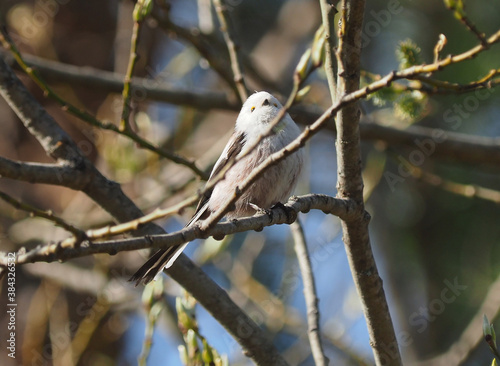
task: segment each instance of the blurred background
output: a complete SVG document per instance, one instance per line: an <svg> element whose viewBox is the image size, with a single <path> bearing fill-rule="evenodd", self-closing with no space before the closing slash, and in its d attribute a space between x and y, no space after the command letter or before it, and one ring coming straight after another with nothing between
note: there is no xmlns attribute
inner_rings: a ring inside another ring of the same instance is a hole
<svg viewBox="0 0 500 366"><path fill-rule="evenodd" d="M372 216L371 237L405 364L436 364L438 355L458 355L456 347L449 351L487 300L488 317L494 321L500 305L499 291L493 291L499 272L500 211L497 202L450 192L450 186L478 185L496 191L500 190L499 168L485 163L473 165L427 153L417 144L401 148L381 141L364 141L362 147L367 209ZM16 272L17 318L17 357L13 364L3 343L7 329L5 279L0 286L0 358L3 365L135 365L143 346L147 315L141 300L142 287L135 288L125 280L142 264L148 253L132 252L83 258L64 263L22 265ZM249 315L272 335L273 342L291 365L312 365L302 284L288 226L281 226L233 236L220 243L211 239L190 244L186 251ZM129 58L133 1L0 0L0 19L23 54L55 62L117 73L124 76ZM224 76L231 68L210 0L156 1L154 15L147 18L139 37L136 75L146 85L211 94L225 93L235 106L238 101ZM251 90L270 90L284 102L291 89L293 69L322 21L317 0L229 0L225 1L239 41L247 84ZM203 184L191 171L139 148L130 140L112 132L99 130L65 112L20 71L19 77L83 151L107 177L121 183L124 190L145 212L174 204L196 192ZM373 365L366 325L344 251L339 220L316 210L300 216L307 238L320 301L321 334L326 353L334 365ZM448 41L441 55L461 53L479 43L440 1L374 1L367 2L362 50L363 80L369 81L373 74L384 75L400 66L395 53L401 42L410 39L421 49L421 62L432 63L434 47L442 32ZM140 135L166 149L194 159L208 172L228 140L239 107L225 110L174 105L150 96L140 88L133 93L133 127ZM413 109L375 98L362 102L363 122L402 128L417 125L473 135L496 137L500 132L499 90L488 90L482 94L412 95ZM113 219L83 194L69 189L0 179L0 189L25 202L52 211L83 230L109 224ZM76 80L42 70L45 81L67 100L104 120L119 123L122 105L121 92L106 86ZM69 234L43 220L31 217L1 202L0 207L0 250L14 251L65 238ZM176 321L175 296L186 296L177 284L165 276L161 311L147 365L181 365L177 347L184 342ZM329 130L316 135L307 145L308 165L296 192L336 195L335 135ZM0 104L1 117L0 156L22 161L51 162L3 100ZM238 345L202 307L195 308L201 334L214 349L228 357L230 365L251 365ZM468 84L499 68L500 47L493 47L478 57L437 73L437 79ZM500 2L489 1L467 2L467 15L488 36L499 29ZM320 112L331 105L325 74L320 69L307 80L312 87L302 104L311 110ZM419 167L429 174L418 178L400 175L401 164L418 148L426 155ZM492 355L483 341L467 355L464 365L491 364ZM160 223L168 232L183 228L192 212ZM473 343L483 336L480 325L466 338ZM303 124L314 121L291 114ZM219 60L223 65L216 72L213 65Z"/></svg>

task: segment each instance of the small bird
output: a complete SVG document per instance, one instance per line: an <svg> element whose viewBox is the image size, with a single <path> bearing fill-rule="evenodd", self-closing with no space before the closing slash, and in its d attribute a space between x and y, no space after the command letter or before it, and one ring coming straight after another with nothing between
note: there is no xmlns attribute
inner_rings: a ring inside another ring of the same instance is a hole
<svg viewBox="0 0 500 366"><path fill-rule="evenodd" d="M199 202L195 213L186 226L188 227L207 218L221 207L242 181L269 156L285 147L297 137L301 132L291 117L287 113L273 129L271 134L262 139L255 148L240 160L235 163L226 173L225 178L218 182L213 189L204 193ZM294 189L303 166L304 154L302 148L285 159L267 169L237 200L232 210L225 215L226 219L232 219L254 215L259 209L267 209L288 199ZM230 159L244 154L267 130L269 125L277 115L282 106L274 96L267 92L261 91L253 94L245 101L237 118L233 133L214 167L207 183L211 181L225 166ZM138 284L142 281L146 284L153 280L165 268L169 268L182 252L188 242L157 251L129 280Z"/></svg>

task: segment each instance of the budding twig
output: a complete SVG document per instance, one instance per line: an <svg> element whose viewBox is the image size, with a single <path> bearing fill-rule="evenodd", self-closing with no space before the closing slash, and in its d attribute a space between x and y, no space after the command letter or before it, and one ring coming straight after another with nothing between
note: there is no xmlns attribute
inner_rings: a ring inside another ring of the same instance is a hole
<svg viewBox="0 0 500 366"><path fill-rule="evenodd" d="M221 26L220 29L223 35L229 54L231 67L234 77L234 81L241 102L243 103L248 97L248 93L243 74L241 70L241 62L240 62L235 41L235 33L230 21L226 7L223 0L213 0L214 6Z"/></svg>

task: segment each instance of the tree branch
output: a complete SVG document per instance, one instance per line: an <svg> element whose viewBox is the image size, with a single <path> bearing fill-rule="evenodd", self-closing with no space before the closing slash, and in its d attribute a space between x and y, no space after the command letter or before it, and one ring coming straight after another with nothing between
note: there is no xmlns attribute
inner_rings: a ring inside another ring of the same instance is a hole
<svg viewBox="0 0 500 366"><path fill-rule="evenodd" d="M97 69L89 67L81 67L44 59L31 55L23 54L23 58L28 66L36 69L42 78L55 82L65 82L110 93L121 93L124 87L123 76L122 74ZM156 75L149 75L150 79L134 77L131 80L131 94L136 92L146 96L148 100L160 101L177 105L186 105L201 110L219 109L228 110L238 110L242 104L235 100L231 100L223 93L212 92L191 91L171 88L165 85L164 81L156 79L151 79ZM19 68L12 58L8 57L8 53L0 50L0 56L6 59L11 67Z"/></svg>
<svg viewBox="0 0 500 366"><path fill-rule="evenodd" d="M320 194L310 194L299 197L292 197L286 205L286 211L278 207L270 210L270 215L266 213L227 222L219 223L211 229L208 233L203 231L197 226L187 227L175 232L166 234L162 233L147 235L143 237L130 238L97 242L82 242L79 248L75 248L71 239L58 243L54 243L41 246L27 252L23 249L16 254L16 265L38 262L49 262L61 260L65 261L71 259L96 254L106 253L112 255L122 251L130 251L147 248L163 248L181 244L209 236L220 238L234 233L252 230L260 231L267 226L289 223L296 218L297 212L309 212L312 208L344 218L349 218L356 210L352 201L343 200ZM4 254L0 259L0 266L7 266L7 258Z"/></svg>
<svg viewBox="0 0 500 366"><path fill-rule="evenodd" d="M223 35L228 51L235 84L241 102L243 103L248 97L248 92L243 75L241 70L240 63L237 51L237 46L234 40L234 30L231 25L227 10L223 0L213 0L214 5L219 22L221 26L220 29Z"/></svg>
<svg viewBox="0 0 500 366"><path fill-rule="evenodd" d="M363 185L361 167L359 123L360 112L358 103L353 103L338 111L336 120L337 136L336 140L338 175L337 188L338 192L337 197L354 200L359 205L359 210L354 218L342 220L343 236L347 255L357 291L361 299L376 365L401 365L402 363L394 330L382 284L373 255L370 242L368 227L370 216L364 209L363 196ZM342 0L341 23L339 31L339 44L337 52L338 73L337 86L337 95L343 96L350 93L356 93L359 89L360 71L361 35L365 0Z"/></svg>
<svg viewBox="0 0 500 366"><path fill-rule="evenodd" d="M480 136L471 136L465 134L420 126L412 126L404 130L384 126L374 123L364 123L360 125L360 134L363 140L378 140L383 141L392 146L396 145L409 148L418 149L417 143L427 143L431 148L429 156L432 157L450 158L459 162L474 164L488 164L496 166L500 166L500 142L497 138L493 138Z"/></svg>
<svg viewBox="0 0 500 366"><path fill-rule="evenodd" d="M320 4L322 17L322 22L325 32L326 43L325 44L325 61L324 68L327 78L331 98L334 103L337 99L336 78L337 77L336 73L337 69L335 55L336 42L335 41L335 26L334 20L337 10L328 0L320 0Z"/></svg>
<svg viewBox="0 0 500 366"><path fill-rule="evenodd" d="M131 111L131 102L132 98L131 87L131 81L138 57L137 50L139 34L145 17L142 13L147 12L145 2L146 1L138 0L135 5L132 16L134 20L130 44L130 48L129 61L123 83L123 87L122 96L123 102L121 120L119 129L122 131L131 130L129 122L129 118Z"/></svg>
<svg viewBox="0 0 500 366"><path fill-rule="evenodd" d="M25 162L14 161L0 156L0 177L6 178L34 183L58 185L77 190L83 189L88 183L91 177L81 173L81 171L76 170L71 167L66 165Z"/></svg>
<svg viewBox="0 0 500 366"><path fill-rule="evenodd" d="M294 242L294 248L296 253L303 282L303 289L306 305L307 312L308 334L309 341L313 357L315 361L315 366L326 366L329 362L328 358L325 356L321 342L320 333L321 335L319 317L318 300L313 272L306 241L302 226L299 219L291 225Z"/></svg>
<svg viewBox="0 0 500 366"><path fill-rule="evenodd" d="M52 222L56 225L64 229L72 234L78 242L86 238L85 232L82 230L68 223L61 218L55 215L50 211L45 211L32 206L17 200L5 193L0 191L0 198L11 205L15 208L29 213L30 215L43 218Z"/></svg>

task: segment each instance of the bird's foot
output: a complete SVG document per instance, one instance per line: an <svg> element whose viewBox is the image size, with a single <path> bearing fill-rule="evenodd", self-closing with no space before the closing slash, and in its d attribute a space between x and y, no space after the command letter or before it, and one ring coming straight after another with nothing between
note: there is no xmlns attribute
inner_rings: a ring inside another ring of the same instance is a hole
<svg viewBox="0 0 500 366"><path fill-rule="evenodd" d="M249 203L249 206L256 211L256 214L265 214L269 216L271 216L271 210L262 208L255 204L251 203Z"/></svg>

